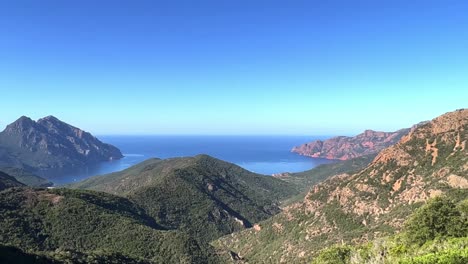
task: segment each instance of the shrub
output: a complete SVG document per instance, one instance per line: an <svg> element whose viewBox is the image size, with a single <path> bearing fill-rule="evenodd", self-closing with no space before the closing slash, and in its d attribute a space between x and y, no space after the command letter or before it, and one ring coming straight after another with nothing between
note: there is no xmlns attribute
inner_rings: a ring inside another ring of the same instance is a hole
<svg viewBox="0 0 468 264"><path fill-rule="evenodd" d="M442 197L438 197L431 200L424 206L417 210L415 214L410 218L406 225L407 238L412 242L421 245L428 241L442 236L451 237L462 237L467 235L467 222L462 215L456 204L447 198Z"/></svg>
<svg viewBox="0 0 468 264"><path fill-rule="evenodd" d="M450 249L445 251L440 252L432 253L403 260L398 263L402 264L464 264L468 263L468 249Z"/></svg>
<svg viewBox="0 0 468 264"><path fill-rule="evenodd" d="M351 254L352 248L348 246L335 246L321 251L319 255L314 260L311 264L345 264L349 263Z"/></svg>

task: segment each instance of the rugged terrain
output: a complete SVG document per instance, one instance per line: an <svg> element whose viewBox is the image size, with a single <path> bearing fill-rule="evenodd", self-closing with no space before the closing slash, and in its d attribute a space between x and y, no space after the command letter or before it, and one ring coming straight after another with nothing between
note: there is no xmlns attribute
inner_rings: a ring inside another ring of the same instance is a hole
<svg viewBox="0 0 468 264"><path fill-rule="evenodd" d="M331 177L339 174L356 172L363 169L372 162L376 155L372 154L370 155L364 156L343 161L338 161L334 163L320 165L310 170L297 173L283 173L275 174L272 176L288 182L289 182L297 186L297 187L300 192L299 194L289 198L283 202L283 206L291 204L300 201L302 201L311 187Z"/></svg>
<svg viewBox="0 0 468 264"><path fill-rule="evenodd" d="M159 223L166 228L185 230L201 241L208 242L225 234L251 227L256 223L280 212L279 202L299 192L295 185L286 182L269 176L255 174L233 164L216 159L206 155L199 155L194 157L169 159L165 160L153 159L146 161L121 172L91 178L70 187L102 191L127 197L141 206Z"/></svg>
<svg viewBox="0 0 468 264"><path fill-rule="evenodd" d="M355 245L337 244L320 251L318 255L311 264L329 264L333 263L350 264L373 264L377 263L386 264L463 264L468 263L468 212L468 197L446 195L432 198L423 206L410 215L400 233L388 237L378 238L368 242Z"/></svg>
<svg viewBox="0 0 468 264"><path fill-rule="evenodd" d="M226 236L216 242L216 246L233 251L250 263L309 263L320 249L338 243L362 243L400 230L408 216L430 198L445 195L457 200L464 200L468 194L468 150L466 145L468 140L468 109L462 109L442 115L429 122L416 126L396 144L380 152L370 165L356 173L337 175L316 186L308 193L303 202L289 206L281 213L244 231Z"/></svg>
<svg viewBox="0 0 468 264"><path fill-rule="evenodd" d="M354 137L349 137L343 136L331 138L324 141L318 140L298 146L294 147L291 151L302 155L317 158L321 158L343 160L348 160L354 158L378 153L383 149L397 143L401 138L403 136L408 133L409 129L403 129L395 132L379 132L371 130L366 130L365 132Z"/></svg>
<svg viewBox="0 0 468 264"><path fill-rule="evenodd" d="M123 158L121 152L115 147L111 145L103 143L89 133L65 123L52 116L50 116L40 119L36 122L27 117L23 116L13 123L7 126L3 132L0 132L0 167L12 167L23 168L32 172L42 169L83 166L103 161Z"/></svg>

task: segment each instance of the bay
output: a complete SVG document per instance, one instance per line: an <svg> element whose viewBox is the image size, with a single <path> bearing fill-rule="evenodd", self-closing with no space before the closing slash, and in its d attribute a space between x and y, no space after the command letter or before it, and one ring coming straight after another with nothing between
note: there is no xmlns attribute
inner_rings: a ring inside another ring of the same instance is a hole
<svg viewBox="0 0 468 264"><path fill-rule="evenodd" d="M222 160L234 163L246 169L257 173L269 175L276 173L289 172L301 172L332 161L324 159L304 157L290 152L291 147L315 140L329 138L325 136L199 136L129 136L105 135L97 137L102 141L113 145L119 148L125 157L123 159L106 162L83 168L68 170L43 171L38 173L58 185L79 181L95 175L100 175L123 170L147 159L155 157L163 159L175 157L183 157L201 154L207 154Z"/></svg>

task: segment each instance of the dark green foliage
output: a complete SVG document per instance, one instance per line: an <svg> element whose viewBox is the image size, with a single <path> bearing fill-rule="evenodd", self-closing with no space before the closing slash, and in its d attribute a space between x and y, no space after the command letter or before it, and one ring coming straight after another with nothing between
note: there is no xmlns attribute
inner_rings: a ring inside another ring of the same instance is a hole
<svg viewBox="0 0 468 264"><path fill-rule="evenodd" d="M41 190L37 189L13 188L0 192L0 215L4 216L0 224L0 244L8 245L17 247L28 252L64 252L66 256L68 251L81 253L103 251L106 255L120 254L124 257L139 259L155 262L172 263L209 263L218 259L209 246L200 244L184 233L173 231L165 231L158 227L153 220L139 207L126 199L103 193L64 189ZM103 254L94 254L96 259Z"/></svg>
<svg viewBox="0 0 468 264"><path fill-rule="evenodd" d="M333 223L338 228L344 232L349 232L353 230L358 229L364 227L357 220L357 216L351 214L345 213L337 202L333 202L327 205L322 209L326 217L328 222Z"/></svg>
<svg viewBox="0 0 468 264"><path fill-rule="evenodd" d="M319 255L315 258L312 264L345 264L349 263L349 260L351 253L352 248L348 246L335 246L331 247L321 251Z"/></svg>
<svg viewBox="0 0 468 264"><path fill-rule="evenodd" d="M4 246L0 245L0 263L30 264L51 264L62 263L55 260L44 256L33 254L26 253L19 249L15 247L8 246Z"/></svg>
<svg viewBox="0 0 468 264"><path fill-rule="evenodd" d="M408 221L406 227L406 232L410 241L421 245L428 241L442 236L447 237L459 237L468 236L468 221L463 217L461 212L452 201L447 198L442 197L438 197L428 202L428 204L420 208Z"/></svg>
<svg viewBox="0 0 468 264"><path fill-rule="evenodd" d="M200 155L190 158L180 158L164 160L151 159L121 172L96 177L71 186L81 188L88 188L126 196L144 208L150 216L165 228L184 230L202 242L208 242L221 236L247 227L251 227L253 223L263 220L279 212L278 204L282 200L298 193L294 185L272 177L255 174L235 165L204 155Z"/></svg>
<svg viewBox="0 0 468 264"><path fill-rule="evenodd" d="M20 187L25 185L23 184L18 181L13 177L7 174L0 171L0 191L1 191L8 188L15 187Z"/></svg>
<svg viewBox="0 0 468 264"><path fill-rule="evenodd" d="M18 248L10 246L4 246L0 245L0 263L29 264L54 264L65 263L88 264L119 264L123 263L128 264L150 264L151 262L126 256L119 253L109 253L102 251L96 251L84 253L71 250L59 250L47 252L39 252L27 253Z"/></svg>

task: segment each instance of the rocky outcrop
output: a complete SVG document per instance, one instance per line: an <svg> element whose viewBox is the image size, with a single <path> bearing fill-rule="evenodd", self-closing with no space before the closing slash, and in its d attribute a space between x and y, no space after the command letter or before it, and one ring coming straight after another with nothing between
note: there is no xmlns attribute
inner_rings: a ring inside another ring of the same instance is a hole
<svg viewBox="0 0 468 264"><path fill-rule="evenodd" d="M354 158L377 153L383 149L396 143L411 130L407 129L403 129L395 132L381 132L370 130L366 130L365 132L354 137L344 137L346 136L335 137L324 141L318 140L298 146L294 147L291 151L298 154L311 157L341 160L348 160Z"/></svg>
<svg viewBox="0 0 468 264"><path fill-rule="evenodd" d="M23 116L13 123L7 126L5 130L0 133L0 166L25 167L34 170L41 169L83 166L99 162L122 158L123 157L119 149L111 145L103 143L89 133L65 123L54 117L50 116L40 119L36 122L27 117Z"/></svg>
<svg viewBox="0 0 468 264"><path fill-rule="evenodd" d="M303 202L286 207L283 212L269 220L261 223L262 230L249 230L223 238L216 243L245 257L247 261L254 262L261 259L265 245L270 245L269 263L309 263L315 254L324 247L339 243L359 243L390 234L401 229L407 217L426 201L436 196L447 195L452 198L468 196L468 151L465 147L468 140L468 109L462 109L443 115L428 122L419 124L397 143L381 151L367 167L355 173L337 175L313 187L306 196ZM284 227L279 235L276 227L279 223Z"/></svg>

